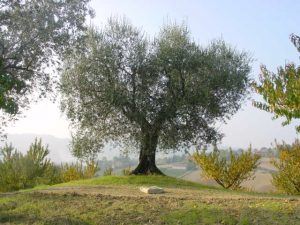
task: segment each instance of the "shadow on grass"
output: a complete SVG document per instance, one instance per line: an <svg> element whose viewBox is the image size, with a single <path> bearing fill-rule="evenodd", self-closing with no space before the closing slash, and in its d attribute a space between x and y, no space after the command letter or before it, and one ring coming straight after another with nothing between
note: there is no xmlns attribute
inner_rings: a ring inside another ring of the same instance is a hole
<svg viewBox="0 0 300 225"><path fill-rule="evenodd" d="M26 214L9 214L3 215L4 214L0 215L0 224L6 223L9 224L32 224L38 222L40 222L45 225L90 225L90 223L88 223L79 219L70 218L66 217L56 217L49 219L45 221L44 220L40 218L36 218L35 216Z"/></svg>
<svg viewBox="0 0 300 225"><path fill-rule="evenodd" d="M42 217L30 212L18 212L14 211L21 205L18 205L17 201L10 201L0 204L0 224L33 224L35 223L47 225L88 225L90 224L80 219L61 216L54 216L50 218L46 218ZM40 198L45 196L38 195L34 197Z"/></svg>
<svg viewBox="0 0 300 225"><path fill-rule="evenodd" d="M259 208L255 209L251 208L244 208L240 210L228 209L220 209L209 207L202 207L198 208L193 208L182 210L177 210L169 213L165 215L162 219L164 223L162 224L178 224L182 225L199 224L209 224L244 225L253 225L251 224L260 225L270 224L277 225L288 225L295 224L300 225L300 217L297 216L299 212L292 213L287 211L285 212L275 210L263 209Z"/></svg>
<svg viewBox="0 0 300 225"><path fill-rule="evenodd" d="M22 214L17 214L13 215L3 214L1 212L0 219L0 224L5 223L18 223L23 222L27 220L26 217L26 215Z"/></svg>
<svg viewBox="0 0 300 225"><path fill-rule="evenodd" d="M70 218L62 217L57 217L46 221L44 224L45 225L90 225L90 223L88 223L79 219Z"/></svg>

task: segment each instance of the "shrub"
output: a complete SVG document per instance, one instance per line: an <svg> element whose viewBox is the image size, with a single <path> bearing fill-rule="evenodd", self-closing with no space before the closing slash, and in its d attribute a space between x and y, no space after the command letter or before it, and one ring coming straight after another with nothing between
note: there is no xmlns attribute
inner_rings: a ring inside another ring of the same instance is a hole
<svg viewBox="0 0 300 225"><path fill-rule="evenodd" d="M288 145L284 143L282 144L276 144L276 148L280 158L272 160L272 163L277 169L279 171L272 175L273 177L272 183L273 183L275 187L282 191L286 192L288 194L300 194L300 141L296 140L292 145Z"/></svg>
<svg viewBox="0 0 300 225"><path fill-rule="evenodd" d="M46 172L45 173L45 177L47 177L47 179L48 180L44 181L44 184L52 185L55 184L62 183L64 182L63 177L63 172L62 167L53 163L51 163L48 168Z"/></svg>
<svg viewBox="0 0 300 225"><path fill-rule="evenodd" d="M103 176L111 176L113 173L113 169L110 165L110 167L106 168L103 173Z"/></svg>
<svg viewBox="0 0 300 225"><path fill-rule="evenodd" d="M0 162L0 191L12 191L24 188L25 184L26 177L23 170L24 166L24 159L23 155L16 150L15 150L11 144L9 145L6 144L1 150L2 159Z"/></svg>
<svg viewBox="0 0 300 225"><path fill-rule="evenodd" d="M95 177L96 174L99 170L99 168L97 164L94 160L91 161L86 163L86 166L84 170L84 178L90 178Z"/></svg>
<svg viewBox="0 0 300 225"><path fill-rule="evenodd" d="M47 176L47 172L51 169L52 165L47 158L49 151L47 146L43 146L41 140L35 139L34 143L31 144L29 149L25 155L17 151L11 144L9 145L6 144L1 150L2 159L0 161L0 191L10 191L33 187L38 184L47 183L49 180Z"/></svg>
<svg viewBox="0 0 300 225"><path fill-rule="evenodd" d="M6 145L0 149L0 153L2 156L0 160L0 191L13 191L26 188L30 188L40 184L47 184L51 185L68 181L89 178L94 177L98 169L97 164L93 161L87 162L85 167L80 163L65 164L60 166L56 165L50 161L47 157L49 153L48 146L43 146L41 139L35 139L35 141L31 144L29 149L25 155L19 152L11 145Z"/></svg>
<svg viewBox="0 0 300 225"><path fill-rule="evenodd" d="M122 172L123 175L126 176L130 175L130 174L132 170L130 166L128 167L123 169Z"/></svg>
<svg viewBox="0 0 300 225"><path fill-rule="evenodd" d="M62 174L64 183L65 182L69 182L69 181L82 179L84 178L84 174L82 166L82 164L77 163L73 163L69 164L65 163L67 164L62 165L63 175Z"/></svg>
<svg viewBox="0 0 300 225"><path fill-rule="evenodd" d="M247 151L243 151L238 154L234 153L230 148L229 151L229 156L228 158L220 156L221 152L216 146L213 151L207 154L205 147L201 152L197 152L193 154L193 159L196 163L202 170L204 174L207 178L212 178L220 185L224 188L229 189L237 189L241 188L241 183L252 178L254 174L253 175L253 171L257 168L260 156L256 154L253 154L250 147Z"/></svg>
<svg viewBox="0 0 300 225"><path fill-rule="evenodd" d="M77 162L77 163L66 164L62 165L62 174L63 180L64 182L68 182L74 180L84 179L91 178L95 176L97 171L98 171L98 167L96 163L93 161L85 163L87 164L86 165L85 167L82 162L80 163Z"/></svg>

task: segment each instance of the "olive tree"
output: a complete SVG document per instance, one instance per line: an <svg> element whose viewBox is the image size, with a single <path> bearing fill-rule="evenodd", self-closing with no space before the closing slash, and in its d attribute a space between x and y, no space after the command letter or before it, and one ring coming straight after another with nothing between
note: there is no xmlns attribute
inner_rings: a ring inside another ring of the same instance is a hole
<svg viewBox="0 0 300 225"><path fill-rule="evenodd" d="M79 43L83 36L86 27L85 23L87 16L93 14L87 4L90 0L1 0L0 3L0 116L0 122L2 126L10 118L15 118L22 110L28 106L31 100L36 100L47 95L53 89L53 85L59 80L55 76L58 67L62 57L74 48L79 49Z"/></svg>
<svg viewBox="0 0 300 225"><path fill-rule="evenodd" d="M249 86L250 59L246 53L237 51L225 44L222 40L214 41L207 47L201 47L191 39L189 30L185 25L169 24L162 27L157 37L150 39L139 29L134 27L127 20L110 19L105 27L100 30L93 28L89 29L84 54L74 53L66 62L61 82L62 100L62 109L81 136L92 137L92 141L104 142L111 140L134 147L139 148L139 164L131 174L161 174L155 163L156 152L180 149L184 147L201 143L210 143L219 140L222 136L214 126L217 121L224 121L238 110Z"/></svg>

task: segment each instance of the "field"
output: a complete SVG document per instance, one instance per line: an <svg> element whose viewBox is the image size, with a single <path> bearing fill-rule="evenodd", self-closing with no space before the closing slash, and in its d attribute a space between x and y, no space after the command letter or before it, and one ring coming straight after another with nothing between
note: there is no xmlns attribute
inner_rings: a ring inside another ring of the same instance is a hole
<svg viewBox="0 0 300 225"><path fill-rule="evenodd" d="M21 192L2 194L0 198L0 224L55 224L59 225L70 224L103 224L107 225L128 224L245 224L296 224L300 224L300 197L270 194L262 194L250 192L235 192L202 185L169 177L153 176L148 177L140 176L120 177L114 176L112 177L104 177L56 185L51 187L45 186L38 187L34 189ZM158 185L165 188L166 194L148 195L140 192L138 188L144 185Z"/></svg>

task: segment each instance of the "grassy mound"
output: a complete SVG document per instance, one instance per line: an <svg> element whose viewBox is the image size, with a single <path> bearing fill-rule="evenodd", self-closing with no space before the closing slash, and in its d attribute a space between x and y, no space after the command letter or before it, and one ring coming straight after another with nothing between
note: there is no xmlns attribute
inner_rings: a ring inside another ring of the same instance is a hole
<svg viewBox="0 0 300 225"><path fill-rule="evenodd" d="M55 185L56 186L72 186L95 185L132 185L137 186L148 185L152 185L164 187L183 188L211 188L215 189L215 187L213 187L207 186L184 180L172 177L164 176L101 176L103 177L98 177L96 178L83 180L73 181L66 183Z"/></svg>

